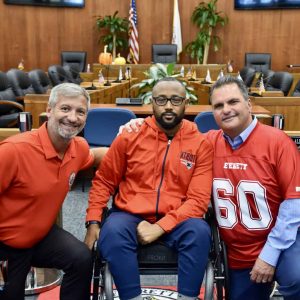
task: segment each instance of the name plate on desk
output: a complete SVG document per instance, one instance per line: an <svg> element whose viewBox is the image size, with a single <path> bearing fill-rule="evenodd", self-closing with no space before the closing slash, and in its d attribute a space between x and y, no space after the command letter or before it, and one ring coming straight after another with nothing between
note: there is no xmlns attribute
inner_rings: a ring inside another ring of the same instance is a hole
<svg viewBox="0 0 300 300"><path fill-rule="evenodd" d="M143 101L142 98L116 98L116 105L143 105Z"/></svg>
<svg viewBox="0 0 300 300"><path fill-rule="evenodd" d="M296 143L296 147L297 145L299 152L300 150L300 136L291 136L292 140Z"/></svg>
<svg viewBox="0 0 300 300"><path fill-rule="evenodd" d="M299 151L300 151L300 131L285 131L285 132L295 143Z"/></svg>

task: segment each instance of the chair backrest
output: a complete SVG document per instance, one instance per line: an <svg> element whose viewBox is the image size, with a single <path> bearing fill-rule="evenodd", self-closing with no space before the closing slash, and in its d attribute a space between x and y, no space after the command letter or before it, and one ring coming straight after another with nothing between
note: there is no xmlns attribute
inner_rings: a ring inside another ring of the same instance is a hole
<svg viewBox="0 0 300 300"><path fill-rule="evenodd" d="M16 96L24 96L27 94L35 94L35 92L30 79L27 73L21 70L17 69L11 69L7 72L7 76L9 81Z"/></svg>
<svg viewBox="0 0 300 300"><path fill-rule="evenodd" d="M77 66L79 70L79 72L84 72L85 70L86 62L87 52L83 51L62 51L61 54L61 64L62 66L69 65L72 67L73 66Z"/></svg>
<svg viewBox="0 0 300 300"><path fill-rule="evenodd" d="M254 79L256 72L257 71L253 68L249 67L245 67L240 70L240 75L244 82L247 87L250 87Z"/></svg>
<svg viewBox="0 0 300 300"><path fill-rule="evenodd" d="M293 77L290 73L286 72L275 72L274 74L269 81L265 88L268 91L282 91L285 97L288 93L291 87L293 81Z"/></svg>
<svg viewBox="0 0 300 300"><path fill-rule="evenodd" d="M195 117L194 121L197 125L199 131L203 133L204 133L212 129L220 129L216 122L212 112L210 111L204 111L206 112L201 112Z"/></svg>
<svg viewBox="0 0 300 300"><path fill-rule="evenodd" d="M271 53L245 53L245 66L254 68L256 71L261 72L265 70L271 69Z"/></svg>
<svg viewBox="0 0 300 300"><path fill-rule="evenodd" d="M153 44L152 47L152 62L155 63L176 63L177 61L177 45L175 44Z"/></svg>
<svg viewBox="0 0 300 300"><path fill-rule="evenodd" d="M32 83L32 85L35 91L35 93L40 94L45 94L51 87L51 85L50 80L48 76L43 70L39 69L37 69L30 71L28 74L30 79Z"/></svg>
<svg viewBox="0 0 300 300"><path fill-rule="evenodd" d="M0 128L4 128L17 127L18 122L19 112L21 112L24 110L22 105L14 101L8 100L0 100Z"/></svg>
<svg viewBox="0 0 300 300"><path fill-rule="evenodd" d="M5 100L16 100L16 95L15 95L10 83L9 82L8 78L6 73L0 71L0 99Z"/></svg>
<svg viewBox="0 0 300 300"><path fill-rule="evenodd" d="M96 146L110 146L112 142L117 135L120 126L125 124L130 120L136 118L135 114L131 111L126 109L118 108L97 108L89 110L86 123L84 130L84 137L88 143L91 147Z"/></svg>
<svg viewBox="0 0 300 300"><path fill-rule="evenodd" d="M80 76L80 72L79 67L75 65L74 66L68 65L63 66L63 67L67 75L69 80L73 82L72 83L79 84L83 81L82 80Z"/></svg>
<svg viewBox="0 0 300 300"><path fill-rule="evenodd" d="M63 67L59 65L53 65L48 68L48 75L50 79L53 86L55 86L62 83L71 82L71 80L69 79L67 74Z"/></svg>
<svg viewBox="0 0 300 300"><path fill-rule="evenodd" d="M292 96L296 97L300 97L300 80L299 80L296 85L294 91L293 90Z"/></svg>

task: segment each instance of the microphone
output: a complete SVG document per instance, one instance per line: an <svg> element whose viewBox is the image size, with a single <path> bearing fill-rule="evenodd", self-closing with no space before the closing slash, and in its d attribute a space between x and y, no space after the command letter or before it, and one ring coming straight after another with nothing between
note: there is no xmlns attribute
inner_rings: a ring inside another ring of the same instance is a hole
<svg viewBox="0 0 300 300"><path fill-rule="evenodd" d="M122 72L122 68L120 65L119 70L116 80L113 81L113 83L121 83L123 78Z"/></svg>
<svg viewBox="0 0 300 300"><path fill-rule="evenodd" d="M116 105L132 105L139 106L143 105L143 101L142 98L132 98L131 95L131 67L127 67L126 70L125 74L125 78L128 79L129 83L128 92L128 97L126 98L116 98Z"/></svg>
<svg viewBox="0 0 300 300"><path fill-rule="evenodd" d="M107 80L105 84L103 85L106 86L111 86L111 83L109 81L109 68L110 70L109 65L107 65Z"/></svg>
<svg viewBox="0 0 300 300"><path fill-rule="evenodd" d="M94 85L92 80L92 85L89 87L84 88L87 90L96 90L97 89Z"/></svg>
<svg viewBox="0 0 300 300"><path fill-rule="evenodd" d="M129 81L129 82L128 97L131 98L131 68L129 67L126 68L127 77Z"/></svg>

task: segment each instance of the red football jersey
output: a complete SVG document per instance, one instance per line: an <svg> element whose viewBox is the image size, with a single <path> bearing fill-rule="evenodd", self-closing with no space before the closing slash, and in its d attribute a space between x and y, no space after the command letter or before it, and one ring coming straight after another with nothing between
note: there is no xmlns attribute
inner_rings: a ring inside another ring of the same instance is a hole
<svg viewBox="0 0 300 300"><path fill-rule="evenodd" d="M233 150L224 137L222 131L210 131L207 136L214 146L215 152L213 174L213 193L216 216L219 226L221 236L227 246L229 262L229 266L234 269L249 268L253 266L267 239L269 233L275 223L280 204L286 199L300 199L300 155L293 141L283 132L275 128L258 123L246 141L238 149Z"/></svg>

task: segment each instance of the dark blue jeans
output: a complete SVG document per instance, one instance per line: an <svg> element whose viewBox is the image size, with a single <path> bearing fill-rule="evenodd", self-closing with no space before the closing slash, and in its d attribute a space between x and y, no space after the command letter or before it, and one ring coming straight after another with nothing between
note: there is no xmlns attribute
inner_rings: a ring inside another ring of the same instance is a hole
<svg viewBox="0 0 300 300"><path fill-rule="evenodd" d="M280 256L276 267L275 278L279 285L279 292L283 295L285 300L300 300L300 231L298 231L297 238L294 244L289 248L283 251ZM251 269L244 269L242 270L230 270L230 284L231 300L251 300L255 299L262 300L268 300L270 295L271 283L263 283L257 284L250 281L250 274Z"/></svg>
<svg viewBox="0 0 300 300"><path fill-rule="evenodd" d="M25 281L31 266L49 268L54 268L64 270L64 274L61 286L60 295L60 300L86 300L90 299L90 284L92 272L92 261L91 252L86 245L78 240L72 235L55 224L50 231L42 241L32 248L28 249L20 249L12 248L0 243L0 260L8 260L8 279L4 289L0 294L0 300L24 300Z"/></svg>
<svg viewBox="0 0 300 300"><path fill-rule="evenodd" d="M118 211L114 211L109 216L102 227L98 246L103 257L108 263L121 300L128 299L138 296L141 292L140 280L137 257L137 246L138 244L136 230L137 226L143 219L135 215ZM211 238L209 225L202 219L191 218L177 225L171 232L164 235L161 240L169 247L178 252L178 292L187 296L194 297L198 296L207 264Z"/></svg>

